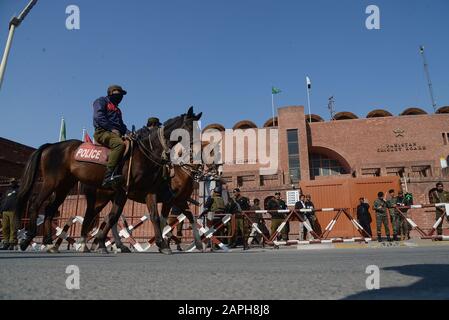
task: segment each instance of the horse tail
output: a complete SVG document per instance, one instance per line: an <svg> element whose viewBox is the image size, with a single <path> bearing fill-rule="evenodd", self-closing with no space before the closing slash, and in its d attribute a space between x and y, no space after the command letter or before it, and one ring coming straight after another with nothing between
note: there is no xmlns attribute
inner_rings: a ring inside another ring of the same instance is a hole
<svg viewBox="0 0 449 320"><path fill-rule="evenodd" d="M18 194L17 198L17 202L16 213L20 220L23 214L26 209L28 201L30 198L31 192L36 180L42 153L45 149L52 144L44 144L35 151L31 155L27 163L20 182L21 183Z"/></svg>

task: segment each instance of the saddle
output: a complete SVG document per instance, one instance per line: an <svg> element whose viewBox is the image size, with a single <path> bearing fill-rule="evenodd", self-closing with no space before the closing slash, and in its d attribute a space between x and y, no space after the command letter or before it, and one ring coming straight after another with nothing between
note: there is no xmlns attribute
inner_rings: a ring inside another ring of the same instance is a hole
<svg viewBox="0 0 449 320"><path fill-rule="evenodd" d="M109 158L110 149L101 145L85 142L80 145L75 152L75 157L74 155L75 161L92 163L101 165L106 166ZM125 151L121 160L122 161L127 157L130 151L131 141L129 140L125 140Z"/></svg>

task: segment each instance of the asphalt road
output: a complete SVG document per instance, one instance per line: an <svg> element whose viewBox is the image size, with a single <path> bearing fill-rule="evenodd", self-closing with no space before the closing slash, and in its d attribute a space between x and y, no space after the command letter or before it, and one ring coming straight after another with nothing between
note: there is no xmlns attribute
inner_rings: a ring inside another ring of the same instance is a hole
<svg viewBox="0 0 449 320"><path fill-rule="evenodd" d="M247 299L449 299L449 246L430 247L393 247L356 249L300 250L293 248L277 250L268 249L236 250L226 253L175 253L169 256L156 253L113 254L105 255L68 252L53 255L33 252L0 252L1 269L0 276L0 299L188 299L222 299L226 300ZM66 289L66 267L74 264L80 269L80 290L70 290ZM377 265L380 270L380 290L366 290L367 265Z"/></svg>

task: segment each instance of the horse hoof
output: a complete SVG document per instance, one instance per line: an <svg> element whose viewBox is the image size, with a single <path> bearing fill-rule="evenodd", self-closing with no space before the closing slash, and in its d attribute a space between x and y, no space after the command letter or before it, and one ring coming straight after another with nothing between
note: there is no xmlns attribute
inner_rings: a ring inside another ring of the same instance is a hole
<svg viewBox="0 0 449 320"><path fill-rule="evenodd" d="M87 246L83 246L85 247L80 251L83 253L90 253L91 251Z"/></svg>
<svg viewBox="0 0 449 320"><path fill-rule="evenodd" d="M160 248L159 251L160 253L168 255L172 254L172 250L169 248Z"/></svg>
<svg viewBox="0 0 449 320"><path fill-rule="evenodd" d="M182 252L183 250L181 246L179 244L177 247L177 251L178 251Z"/></svg>
<svg viewBox="0 0 449 320"><path fill-rule="evenodd" d="M98 248L96 251L96 253L104 254L108 254L109 253L106 248Z"/></svg>
<svg viewBox="0 0 449 320"><path fill-rule="evenodd" d="M47 249L46 252L49 253L60 253L57 247L51 247Z"/></svg>
<svg viewBox="0 0 449 320"><path fill-rule="evenodd" d="M132 251L126 246L122 246L118 248L121 250L121 253L132 253Z"/></svg>
<svg viewBox="0 0 449 320"><path fill-rule="evenodd" d="M20 250L22 251L26 251L29 245L29 242L21 242L20 245Z"/></svg>

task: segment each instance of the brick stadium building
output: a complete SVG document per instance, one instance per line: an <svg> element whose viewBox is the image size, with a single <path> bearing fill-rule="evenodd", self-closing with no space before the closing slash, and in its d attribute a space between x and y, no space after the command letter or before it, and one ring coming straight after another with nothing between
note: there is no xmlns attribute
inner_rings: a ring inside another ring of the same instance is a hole
<svg viewBox="0 0 449 320"><path fill-rule="evenodd" d="M35 149L31 147L24 145L18 143L13 141L2 138L0 138L0 192L1 194L4 188L9 182L10 178L15 178L19 179L21 177L23 169L28 159L31 154Z"/></svg>
<svg viewBox="0 0 449 320"><path fill-rule="evenodd" d="M233 162L226 161L223 170L223 177L231 187L239 187L245 195L252 199L256 197L264 201L276 191L285 191L300 187L306 193L311 193L317 207L335 207L341 204L355 209L358 197L365 196L372 203L378 191L386 192L390 187L398 190L401 186L414 194L414 203L429 203L429 193L439 180L446 182L446 190L449 190L449 180L445 170L441 166L440 157L447 159L449 152L449 107L442 107L434 114L428 114L420 108L408 108L396 117L386 110L374 110L362 118L350 112L338 112L332 121L325 121L318 115L305 115L303 106L291 106L278 109L278 116L275 120L269 119L261 128L277 128L279 132L278 170L274 174L261 175L259 171L260 166L251 155L245 154L243 158L237 159L234 151ZM423 211L416 215L417 222L428 226L433 224L435 217L433 210ZM249 120L243 120L235 124L233 129L252 129L259 130L256 124ZM223 139L225 129L221 124L209 124L203 131L213 129L221 131ZM337 189L337 185L342 186L352 181L363 187ZM343 190L355 193L350 196L343 194Z"/></svg>

